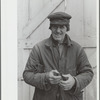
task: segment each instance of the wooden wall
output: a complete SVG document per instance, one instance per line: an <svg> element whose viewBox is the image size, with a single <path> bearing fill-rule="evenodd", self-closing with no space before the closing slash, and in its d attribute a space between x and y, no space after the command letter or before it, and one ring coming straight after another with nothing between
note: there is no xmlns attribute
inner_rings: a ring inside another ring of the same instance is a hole
<svg viewBox="0 0 100 100"><path fill-rule="evenodd" d="M30 52L32 47L38 42L50 36L49 24L49 20L46 18L50 13L60 11L64 11L72 15L72 18L70 24L70 29L71 29L68 33L72 39L79 43L79 44L83 46L87 54L89 60L93 68L95 75L91 83L85 90L84 96L84 100L96 100L96 77L97 79L96 72L97 65L96 62L96 46L97 48L96 41L96 0L18 0L18 11L18 35L18 100L32 100L34 89L35 88L28 85L23 81L22 76L23 71Z"/></svg>

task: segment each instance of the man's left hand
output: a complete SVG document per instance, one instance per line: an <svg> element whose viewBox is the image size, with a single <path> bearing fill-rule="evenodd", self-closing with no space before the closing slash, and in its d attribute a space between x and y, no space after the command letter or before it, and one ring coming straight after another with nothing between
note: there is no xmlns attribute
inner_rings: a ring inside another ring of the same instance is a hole
<svg viewBox="0 0 100 100"><path fill-rule="evenodd" d="M59 86L64 90L69 90L73 87L75 83L75 79L73 78L74 77L69 74L65 75L62 76L69 79L64 81L62 80L60 81Z"/></svg>

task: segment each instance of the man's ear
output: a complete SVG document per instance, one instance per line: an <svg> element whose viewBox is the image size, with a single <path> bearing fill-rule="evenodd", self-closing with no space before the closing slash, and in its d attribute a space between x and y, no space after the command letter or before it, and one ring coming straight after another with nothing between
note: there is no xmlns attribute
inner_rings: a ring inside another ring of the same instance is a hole
<svg viewBox="0 0 100 100"><path fill-rule="evenodd" d="M66 28L66 33L68 30L66 26Z"/></svg>
<svg viewBox="0 0 100 100"><path fill-rule="evenodd" d="M70 29L70 25L66 25L66 31L69 31Z"/></svg>
<svg viewBox="0 0 100 100"><path fill-rule="evenodd" d="M66 33L68 31L68 27L66 26L65 25L66 29Z"/></svg>
<svg viewBox="0 0 100 100"><path fill-rule="evenodd" d="M52 26L50 23L49 29L51 30Z"/></svg>

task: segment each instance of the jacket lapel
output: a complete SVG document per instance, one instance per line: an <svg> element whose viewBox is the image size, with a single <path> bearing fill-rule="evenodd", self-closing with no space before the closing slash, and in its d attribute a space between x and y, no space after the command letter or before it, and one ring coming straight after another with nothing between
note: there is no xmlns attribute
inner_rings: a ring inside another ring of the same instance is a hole
<svg viewBox="0 0 100 100"><path fill-rule="evenodd" d="M58 65L55 58L54 54L52 41L51 37L50 35L49 39L47 39L46 43L45 41L45 46L49 48L52 54L52 58L54 62L55 66L54 65L53 69L58 70L57 67Z"/></svg>

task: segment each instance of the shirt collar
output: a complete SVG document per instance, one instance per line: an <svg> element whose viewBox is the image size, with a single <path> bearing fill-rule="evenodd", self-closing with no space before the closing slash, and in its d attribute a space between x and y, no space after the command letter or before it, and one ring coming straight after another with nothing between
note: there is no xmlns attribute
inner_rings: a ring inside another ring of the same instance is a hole
<svg viewBox="0 0 100 100"><path fill-rule="evenodd" d="M51 37L53 46L57 46L58 44L58 42L57 41L53 39L52 34ZM59 44L67 44L68 43L66 37L65 37L62 43Z"/></svg>

